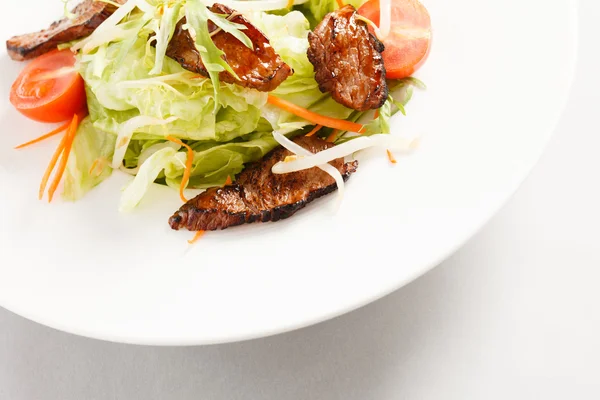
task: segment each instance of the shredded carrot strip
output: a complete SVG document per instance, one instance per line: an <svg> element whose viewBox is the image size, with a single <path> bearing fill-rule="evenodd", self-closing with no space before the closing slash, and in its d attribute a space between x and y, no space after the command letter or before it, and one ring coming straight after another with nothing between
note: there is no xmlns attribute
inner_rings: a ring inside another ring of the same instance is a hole
<svg viewBox="0 0 600 400"><path fill-rule="evenodd" d="M89 175L92 175L92 173L96 168L96 167L98 164L100 159L96 159L92 164L88 172Z"/></svg>
<svg viewBox="0 0 600 400"><path fill-rule="evenodd" d="M387 155L389 160L392 164L396 164L397 162L397 161L391 151L389 149L385 151L387 151Z"/></svg>
<svg viewBox="0 0 600 400"><path fill-rule="evenodd" d="M374 117L372 118L377 119L379 116L379 109L376 109L374 113Z"/></svg>
<svg viewBox="0 0 600 400"><path fill-rule="evenodd" d="M191 147L180 140L171 136L167 136L166 139L170 141L180 145L186 148L188 152L187 151L186 167L182 179L180 187L180 196L181 200L185 203L188 201L184 194L184 189L186 188L190 178L193 165L194 153Z"/></svg>
<svg viewBox="0 0 600 400"><path fill-rule="evenodd" d="M341 8L345 5L344 4L343 0L336 0L339 8Z"/></svg>
<svg viewBox="0 0 600 400"><path fill-rule="evenodd" d="M28 142L27 142L15 147L15 149L20 149L39 142L56 135L62 132L69 127L69 126L71 122L69 121L63 125L52 131L46 134Z"/></svg>
<svg viewBox="0 0 600 400"><path fill-rule="evenodd" d="M76 135L79 122L79 115L75 114L73 118L65 136L66 139L63 147L63 151L58 169L50 186L48 190L48 202L52 201L54 194L61 180L67 165L67 163L75 136Z"/></svg>
<svg viewBox="0 0 600 400"><path fill-rule="evenodd" d="M305 135L308 137L315 135L323 126L318 124L317 124L310 132Z"/></svg>
<svg viewBox="0 0 600 400"><path fill-rule="evenodd" d="M225 185L231 185L233 183L231 178L232 177L228 176L225 182Z"/></svg>
<svg viewBox="0 0 600 400"><path fill-rule="evenodd" d="M205 231L199 230L201 231L197 231L193 239L188 240L189 245L190 244L193 244L197 242L205 233Z"/></svg>
<svg viewBox="0 0 600 400"><path fill-rule="evenodd" d="M283 109L297 116L314 123L344 131L348 131L361 133L364 127L363 125L357 123L318 114L275 96L269 95L268 98L268 103L275 106Z"/></svg>
<svg viewBox="0 0 600 400"><path fill-rule="evenodd" d="M54 169L59 158L62 154L67 140L67 134L61 140L47 168L41 181L39 190L39 194L38 198L41 200L43 197L45 189L51 174Z"/></svg>
<svg viewBox="0 0 600 400"><path fill-rule="evenodd" d="M327 137L326 141L329 142L333 142L335 141L337 137L340 132L340 130L336 129L334 129L331 134Z"/></svg>
<svg viewBox="0 0 600 400"><path fill-rule="evenodd" d="M96 159L92 164L88 172L89 175L93 175L97 177L101 175L108 161L103 157Z"/></svg>

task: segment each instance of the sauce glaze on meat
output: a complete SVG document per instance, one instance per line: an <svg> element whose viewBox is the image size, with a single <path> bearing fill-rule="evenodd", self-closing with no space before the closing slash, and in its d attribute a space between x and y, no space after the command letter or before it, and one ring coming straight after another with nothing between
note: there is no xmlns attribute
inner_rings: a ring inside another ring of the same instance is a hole
<svg viewBox="0 0 600 400"><path fill-rule="evenodd" d="M113 13L116 9L113 5L100 1L90 0L86 0L73 8L72 13L76 16L72 19L64 18L54 23L47 29L41 31L13 37L7 41L7 50L9 55L13 60L20 61L32 59L55 49L58 45L89 36L93 31ZM117 0L116 2L122 4L127 0Z"/></svg>
<svg viewBox="0 0 600 400"><path fill-rule="evenodd" d="M315 199L332 192L338 188L332 177L317 167L287 174L272 174L271 169L277 163L293 153L283 148L278 148L264 157L260 162L249 164L239 175L235 183L219 188L212 188L202 193L181 207L169 220L170 226L176 230L185 228L191 231L221 229L246 223L276 221L289 217ZM316 137L301 136L293 141L314 153L330 148L334 145ZM346 163L340 158L329 163L337 168L346 180L358 167L358 161Z"/></svg>
<svg viewBox="0 0 600 400"><path fill-rule="evenodd" d="M250 49L229 33L221 31L213 35L213 41L217 47L225 53L224 58L227 63L238 76L240 80L235 79L229 72L223 71L218 75L221 81L267 92L274 90L289 76L293 74L292 70L281 58L271 46L267 37L247 20L244 16L237 14L229 20L247 27L243 31L250 39L254 47ZM202 62L193 40L188 31L182 28L186 21L184 17L177 25L176 30L167 50L167 55L178 62L186 69L204 76L208 76L208 72ZM233 10L221 4L216 3L209 9L213 12L219 14L232 15ZM209 22L209 31L213 32L217 27Z"/></svg>
<svg viewBox="0 0 600 400"><path fill-rule="evenodd" d="M352 5L347 5L326 15L313 32L309 33L309 44L308 57L315 70L315 78L322 92L330 92L337 102L349 108L361 111L380 108L385 102L388 96L388 88L385 78L386 74L381 52L385 51L383 44L369 32L366 23L357 19L356 9Z"/></svg>

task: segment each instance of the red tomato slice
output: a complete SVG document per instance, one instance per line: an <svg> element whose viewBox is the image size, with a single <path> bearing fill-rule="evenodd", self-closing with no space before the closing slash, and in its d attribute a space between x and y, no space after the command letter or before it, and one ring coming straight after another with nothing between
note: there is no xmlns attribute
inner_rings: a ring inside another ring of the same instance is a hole
<svg viewBox="0 0 600 400"><path fill-rule="evenodd" d="M69 50L60 51L56 50L39 57L32 61L21 73L12 86L10 96L10 100L14 107L24 115L31 119L42 122L61 122L72 118L74 114L83 110L86 105L86 100L84 82L74 67L75 61L75 55Z"/></svg>
<svg viewBox="0 0 600 400"><path fill-rule="evenodd" d="M417 0L392 0L391 23L391 29L388 36L384 40L385 50L382 54L386 70L387 77L393 79L401 79L412 75L426 60L429 53L431 38L431 21L427 9ZM379 26L380 22L380 0L370 0L359 8L358 13L372 21Z"/></svg>

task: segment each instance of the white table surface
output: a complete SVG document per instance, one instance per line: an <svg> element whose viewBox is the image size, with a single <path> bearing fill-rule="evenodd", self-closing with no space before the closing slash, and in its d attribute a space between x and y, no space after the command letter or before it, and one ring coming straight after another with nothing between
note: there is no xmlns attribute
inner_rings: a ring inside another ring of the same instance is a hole
<svg viewBox="0 0 600 400"><path fill-rule="evenodd" d="M243 343L195 348L155 348L113 344L77 337L40 326L0 309L0 400L177 399L346 399L545 399L600 399L600 60L600 1L580 0L581 31L578 70L569 104L555 135L538 166L508 205L465 247L433 271L386 298L340 318L288 334Z"/></svg>

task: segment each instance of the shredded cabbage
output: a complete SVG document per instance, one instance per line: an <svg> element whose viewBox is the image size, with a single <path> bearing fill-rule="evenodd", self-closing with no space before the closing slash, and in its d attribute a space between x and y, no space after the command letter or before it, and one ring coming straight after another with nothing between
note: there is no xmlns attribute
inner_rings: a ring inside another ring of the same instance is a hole
<svg viewBox="0 0 600 400"><path fill-rule="evenodd" d="M344 195L345 187L343 178L339 170L328 163L330 160L312 166L317 167L332 176L336 182L338 191L337 194L336 209L340 207ZM305 156L315 156L310 152L299 145L293 142L275 130L272 135L282 146L296 155Z"/></svg>
<svg viewBox="0 0 600 400"><path fill-rule="evenodd" d="M161 73L168 45L173 36L177 24L180 18L180 13L182 4L178 2L173 3L169 2L162 2L162 16L158 22L158 26L155 31L156 45L156 50L154 66L149 73L151 75L157 75Z"/></svg>
<svg viewBox="0 0 600 400"><path fill-rule="evenodd" d="M137 206L147 191L160 174L172 160L177 151L170 147L166 147L152 154L144 163L133 180L128 186L123 193L119 207L120 211L129 211Z"/></svg>
<svg viewBox="0 0 600 400"><path fill-rule="evenodd" d="M73 44L79 50L77 67L86 84L89 117L80 125L67 170L64 196L72 201L79 198L109 176L114 167L136 176L122 194L120 210L130 210L136 206L156 180L175 188L180 187L187 157L186 150L164 139L168 134L182 140L193 149L194 157L188 187L200 189L220 185L243 170L247 163L259 160L281 142L295 145L282 135L296 135L311 122L267 104L267 93L220 82L218 76L221 71L233 72L222 57L223 52L214 46L206 22L210 20L220 29L230 33L247 45L252 45L244 31L245 27L207 9L201 0L129 0L89 37ZM295 10L282 10L278 15L255 11L244 13L269 39L272 47L295 72L271 94L323 115L355 121L365 115L336 103L329 94L321 93L315 80L313 66L307 59L308 37L314 18L337 7L335 1L322 2L301 0L296 2ZM164 55L177 23L183 16L187 18L186 28L190 31L210 76L206 78L185 70L174 60ZM388 119L396 108L392 98L380 111L380 117L369 123L367 135L389 131ZM266 0L260 7L275 10L282 7L282 0ZM403 104L408 96L406 91L415 84L404 82L404 95L396 96L396 104ZM324 168L337 179L342 194L344 181L324 162ZM248 9L254 1L239 2L230 0L226 3L233 8L243 3ZM321 134L328 135L332 130L323 129ZM351 139L343 136L338 144Z"/></svg>
<svg viewBox="0 0 600 400"><path fill-rule="evenodd" d="M74 140L71 153L68 162L65 173L63 197L68 200L73 201L80 199L90 190L99 184L111 175L112 169L110 166L110 160L113 154L116 136L99 131L95 129L89 116L81 122Z"/></svg>

